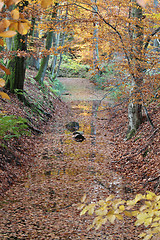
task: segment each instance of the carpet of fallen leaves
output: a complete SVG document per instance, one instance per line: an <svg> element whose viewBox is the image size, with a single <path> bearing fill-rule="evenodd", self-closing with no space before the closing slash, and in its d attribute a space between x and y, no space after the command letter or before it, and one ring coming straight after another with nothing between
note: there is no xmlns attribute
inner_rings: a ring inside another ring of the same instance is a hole
<svg viewBox="0 0 160 240"><path fill-rule="evenodd" d="M114 225L108 223L98 231L94 230L87 231L87 227L91 222L94 217L90 216L80 217L77 209L77 205L84 193L87 193L87 198L91 201L95 201L113 194L120 198L130 199L137 193L142 193L146 190L152 190L158 194L160 189L159 184L160 167L159 126L160 110L156 102L150 104L148 109L150 116L154 123L155 129L152 128L144 116L144 122L139 129L137 134L130 141L125 141L125 134L127 130L127 106L123 105L115 107L104 100L98 108L99 102L96 97L84 100L84 96L80 99L68 99L64 97L65 102L53 98L54 112L52 118L42 124L40 120L36 123L44 134L22 137L17 140L12 139L8 144L8 149L1 148L2 164L0 169L1 191L2 194L0 206L0 239L24 239L83 240L87 239L98 240L138 239L138 235L141 229L134 226L134 219L124 219L124 223L116 221ZM73 137L73 134L64 127L69 121L77 121L81 125L79 130L84 132L85 140L82 142L76 142ZM23 106L13 95L11 103L3 103L3 108L8 110L9 113L25 116ZM37 86L33 86L32 92L36 92ZM86 88L92 90L87 82ZM76 79L72 81L76 85Z"/></svg>

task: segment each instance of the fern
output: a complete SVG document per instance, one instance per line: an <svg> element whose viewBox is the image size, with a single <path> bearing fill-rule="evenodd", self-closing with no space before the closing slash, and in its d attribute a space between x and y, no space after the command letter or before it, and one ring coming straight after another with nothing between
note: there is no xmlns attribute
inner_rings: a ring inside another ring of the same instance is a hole
<svg viewBox="0 0 160 240"><path fill-rule="evenodd" d="M28 126L27 125L27 120L21 117L19 117L12 115L8 116L0 115L0 139L8 140L9 139L14 137L18 138L22 135L29 135L30 133L31 132L27 130Z"/></svg>

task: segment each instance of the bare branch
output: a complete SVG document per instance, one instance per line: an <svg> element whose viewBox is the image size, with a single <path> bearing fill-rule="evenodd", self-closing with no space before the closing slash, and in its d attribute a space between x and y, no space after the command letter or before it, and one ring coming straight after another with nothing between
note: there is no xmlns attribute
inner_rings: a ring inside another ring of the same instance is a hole
<svg viewBox="0 0 160 240"><path fill-rule="evenodd" d="M157 34L160 30L160 27L158 28L148 37L144 47L144 50L146 50L152 37Z"/></svg>

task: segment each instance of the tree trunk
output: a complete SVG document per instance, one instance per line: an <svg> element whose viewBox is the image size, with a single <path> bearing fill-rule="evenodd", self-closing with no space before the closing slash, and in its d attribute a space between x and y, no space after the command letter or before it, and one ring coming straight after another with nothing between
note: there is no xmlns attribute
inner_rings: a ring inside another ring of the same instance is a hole
<svg viewBox="0 0 160 240"><path fill-rule="evenodd" d="M49 59L49 55L48 55L41 60L41 64L37 75L35 78L40 84L42 84L44 79L45 74L48 66ZM54 31L51 29L50 29L47 34L46 45L46 49L49 50L52 46L53 39L54 35ZM57 15L57 11L56 6L58 6L58 3L55 3L55 8L53 10L51 18L52 20L55 19L56 19Z"/></svg>
<svg viewBox="0 0 160 240"><path fill-rule="evenodd" d="M58 34L55 34L54 38L55 42L55 46L56 52L55 51L56 54L54 56L51 67L51 74L54 79L56 74L55 71L55 70L57 62L57 53L58 55L57 49L59 45L60 35L60 33L56 33Z"/></svg>
<svg viewBox="0 0 160 240"><path fill-rule="evenodd" d="M25 57L20 57L16 56L8 62L8 67L10 70L11 74L6 76L6 88L10 90L12 92L14 92L16 89L23 90L24 86L25 73L26 67L26 61ZM26 35L22 35L18 33L17 33L12 42L12 50L15 51L19 50L21 51L25 51L27 50L26 39Z"/></svg>
<svg viewBox="0 0 160 240"><path fill-rule="evenodd" d="M142 14L142 8L137 4L135 0L132 0L132 5L133 3L131 15L135 23L133 23L131 33L132 31L132 40L131 38L132 43L131 64L131 69L133 79L131 92L130 93L130 100L128 108L128 112L129 126L128 130L127 139L131 138L134 134L142 122L142 97L141 90L143 82L143 67L142 62L143 62L142 58L143 40L143 35Z"/></svg>
<svg viewBox="0 0 160 240"><path fill-rule="evenodd" d="M94 12L97 12L98 11L97 4L97 0L92 0L93 4L92 9L93 9L93 17L95 21L93 23L93 65L94 69L99 76L100 71L99 66L99 55L98 40L98 21L95 19L97 19L97 15Z"/></svg>
<svg viewBox="0 0 160 240"><path fill-rule="evenodd" d="M42 84L44 79L45 74L48 66L49 56L48 54L45 58L44 56L42 60L41 59L41 63L37 76L34 78L41 84ZM54 35L53 31L49 31L47 35L46 44L46 49L49 50L51 48L53 39L53 33Z"/></svg>
<svg viewBox="0 0 160 240"><path fill-rule="evenodd" d="M36 24L36 18L34 18L36 17L32 18L31 25L32 23L32 27L29 34L31 37L32 35L31 44L29 45L34 46L34 37L38 38L39 37L39 33L38 32L35 28ZM38 70L39 70L40 64L40 59L37 57L36 59L32 54L28 61L29 66L31 66Z"/></svg>
<svg viewBox="0 0 160 240"><path fill-rule="evenodd" d="M55 80L56 79L59 73L60 67L63 59L63 55L61 51L60 56L60 57L57 69L55 76ZM62 41L61 45L63 48L65 40L66 32L63 32L62 35Z"/></svg>

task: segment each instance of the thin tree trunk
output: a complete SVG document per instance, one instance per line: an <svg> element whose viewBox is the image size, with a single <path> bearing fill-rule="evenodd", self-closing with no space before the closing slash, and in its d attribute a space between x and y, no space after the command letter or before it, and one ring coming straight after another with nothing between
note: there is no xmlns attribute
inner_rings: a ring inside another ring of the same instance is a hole
<svg viewBox="0 0 160 240"><path fill-rule="evenodd" d="M54 78L56 79L59 73L60 67L63 59L63 55L61 51L60 54L60 58L58 64L57 70ZM66 31L62 32L62 36L61 47L63 47L65 42L66 32L64 32ZM65 16L65 22L67 20L68 14L68 7L67 5Z"/></svg>
<svg viewBox="0 0 160 240"><path fill-rule="evenodd" d="M56 79L59 73L60 67L63 59L63 55L61 51L60 56L59 63L58 64L57 71L55 75L55 79ZM63 32L62 39L62 43L61 45L63 48L65 40L65 34L67 33Z"/></svg>
<svg viewBox="0 0 160 240"><path fill-rule="evenodd" d="M99 56L98 41L98 22L96 20L97 17L95 13L94 12L97 12L98 8L97 10L97 0L92 0L93 4L92 9L93 9L93 17L95 20L93 24L93 64L94 70L98 72L98 76L100 71L98 64L99 66Z"/></svg>
<svg viewBox="0 0 160 240"><path fill-rule="evenodd" d="M33 46L34 45L33 41L34 43L34 37L37 37L38 39L39 34L37 30L35 29L36 23L36 18L34 18L36 17L32 18L31 25L32 23L32 27L29 34L31 37L32 35L31 44L29 45ZM39 60L38 56L36 59L32 54L28 61L29 62L29 66L31 66L37 69L38 70L39 70L40 64L39 65Z"/></svg>
<svg viewBox="0 0 160 240"><path fill-rule="evenodd" d="M60 34L60 33L56 34L55 35L55 43L56 55L54 55L54 56L51 68L51 74L53 78L54 78L56 63L57 65L57 56L58 52L57 51L57 47L59 46Z"/></svg>
<svg viewBox="0 0 160 240"><path fill-rule="evenodd" d="M48 55L41 60L41 64L37 75L35 78L41 85L43 82L47 67L48 67L49 55ZM49 32L48 31L46 42L46 49L49 50L51 48L53 39L53 33L54 35L53 31Z"/></svg>
<svg viewBox="0 0 160 240"><path fill-rule="evenodd" d="M50 55L45 56L47 57L43 57L42 61L41 59L41 63L37 76L34 78L41 84L42 84L44 79L45 74L47 69ZM54 31L50 29L47 34L46 45L46 49L49 50L50 50L50 49L52 46L53 39L54 35ZM58 4L57 2L55 5L55 9L53 11L52 15L52 19L55 19L57 16L57 11L56 7Z"/></svg>

